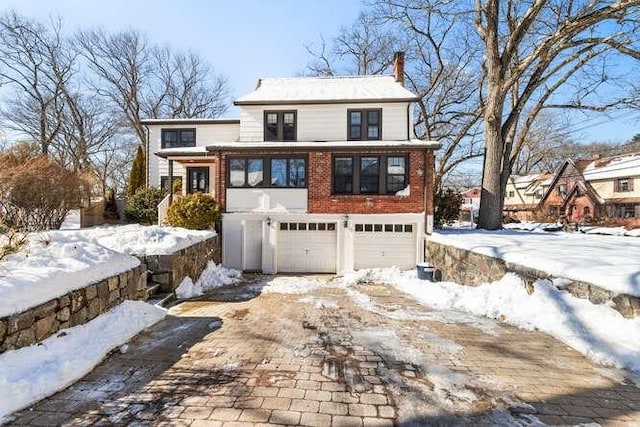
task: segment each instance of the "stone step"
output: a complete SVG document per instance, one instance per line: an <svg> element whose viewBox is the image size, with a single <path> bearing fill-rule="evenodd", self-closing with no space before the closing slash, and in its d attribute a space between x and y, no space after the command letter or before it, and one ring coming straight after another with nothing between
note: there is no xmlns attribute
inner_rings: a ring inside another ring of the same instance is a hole
<svg viewBox="0 0 640 427"><path fill-rule="evenodd" d="M165 307L176 299L174 293L158 293L147 299L147 303L163 307Z"/></svg>
<svg viewBox="0 0 640 427"><path fill-rule="evenodd" d="M148 300L153 296L161 292L161 285L159 284L152 284L152 285L146 287L146 300Z"/></svg>

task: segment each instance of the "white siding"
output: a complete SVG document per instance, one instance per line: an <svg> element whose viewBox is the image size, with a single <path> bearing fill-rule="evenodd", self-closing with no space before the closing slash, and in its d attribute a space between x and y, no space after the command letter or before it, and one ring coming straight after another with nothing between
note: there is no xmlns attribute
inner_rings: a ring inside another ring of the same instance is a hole
<svg viewBox="0 0 640 427"><path fill-rule="evenodd" d="M357 104L323 104L260 106L241 106L241 118L240 141L254 142L263 141L263 118L265 110L297 110L297 141L347 141L347 109L361 109L382 108L382 140L405 140L413 134L408 134L407 120L408 102L401 103Z"/></svg>
<svg viewBox="0 0 640 427"><path fill-rule="evenodd" d="M217 142L234 142L238 140L239 134L239 124L228 124L195 124L191 125L187 124L175 125L148 125L149 131L149 172L150 186L160 187L160 176L168 176L168 164L167 160L159 158L154 154L161 149L161 137L162 129L167 129L176 128L180 129L189 128L196 128L196 146L207 146ZM184 177L184 170L182 166L174 161L174 176L179 176Z"/></svg>
<svg viewBox="0 0 640 427"><path fill-rule="evenodd" d="M282 212L307 212L307 207L308 193L307 189L261 189L229 188L226 194L226 208L227 212L267 212L271 211Z"/></svg>

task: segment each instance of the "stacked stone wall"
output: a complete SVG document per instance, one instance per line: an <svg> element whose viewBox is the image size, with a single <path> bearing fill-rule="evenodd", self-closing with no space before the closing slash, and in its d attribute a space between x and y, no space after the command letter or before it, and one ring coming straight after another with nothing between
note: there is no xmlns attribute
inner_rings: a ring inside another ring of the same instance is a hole
<svg viewBox="0 0 640 427"><path fill-rule="evenodd" d="M546 272L526 267L499 259L467 250L434 242L428 240L426 257L435 268L435 275L438 280L450 281L469 286L475 286L500 280L506 273L514 273L522 277L535 293L534 283L538 279L550 279L554 278ZM640 317L640 298L631 295L614 293L589 283L573 281L561 287L577 297L587 299L595 304L612 304L626 318Z"/></svg>
<svg viewBox="0 0 640 427"><path fill-rule="evenodd" d="M41 341L55 334L64 329L84 324L126 300L145 300L146 293L147 267L143 264L135 268L71 292L19 313L0 319L0 353L6 351L28 346Z"/></svg>

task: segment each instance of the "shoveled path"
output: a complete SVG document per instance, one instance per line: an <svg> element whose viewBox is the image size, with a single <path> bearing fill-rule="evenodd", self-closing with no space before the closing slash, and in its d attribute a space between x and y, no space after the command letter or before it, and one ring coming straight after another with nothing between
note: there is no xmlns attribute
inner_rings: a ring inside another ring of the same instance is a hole
<svg viewBox="0 0 640 427"><path fill-rule="evenodd" d="M320 280L326 284L303 294L260 292L268 278L256 276L253 283L218 290L203 300L186 302L173 306L167 319L132 340L126 353L115 352L91 373L71 387L16 415L11 424L48 425L234 425L269 424L334 426L387 425L537 425L541 422L559 426L593 422L605 425L640 425L640 391L621 371L597 366L560 342L542 333L519 330L507 325L454 312L431 311L386 285L373 284L342 288L331 277L289 278L305 287Z"/></svg>

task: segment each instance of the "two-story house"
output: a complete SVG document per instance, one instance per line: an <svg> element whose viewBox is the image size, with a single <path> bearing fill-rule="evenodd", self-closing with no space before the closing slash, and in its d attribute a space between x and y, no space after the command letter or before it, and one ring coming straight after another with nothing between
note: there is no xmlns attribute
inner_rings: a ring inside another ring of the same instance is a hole
<svg viewBox="0 0 640 427"><path fill-rule="evenodd" d="M155 186L167 186L172 177L181 177L185 193L200 191L212 194L224 208L222 227L222 257L224 266L250 271L277 272L340 272L363 268L393 266L409 269L424 259L424 234L432 225L432 187L435 151L439 143L413 139L412 104L417 97L402 86L402 55L396 55L395 76L313 77L261 79L253 92L234 101L240 110L240 120L146 120L149 131L149 151L158 155L149 162L149 184Z"/></svg>
<svg viewBox="0 0 640 427"><path fill-rule="evenodd" d="M567 160L557 173L551 185L540 202L539 209L551 216L565 216L569 222L609 219L628 226L640 226L640 153L633 153L624 155L588 160Z"/></svg>
<svg viewBox="0 0 640 427"><path fill-rule="evenodd" d="M514 175L509 178L505 190L505 195L503 207L503 214L509 217L525 221L532 221L536 210L540 201L553 181L554 175L547 172L525 175Z"/></svg>

